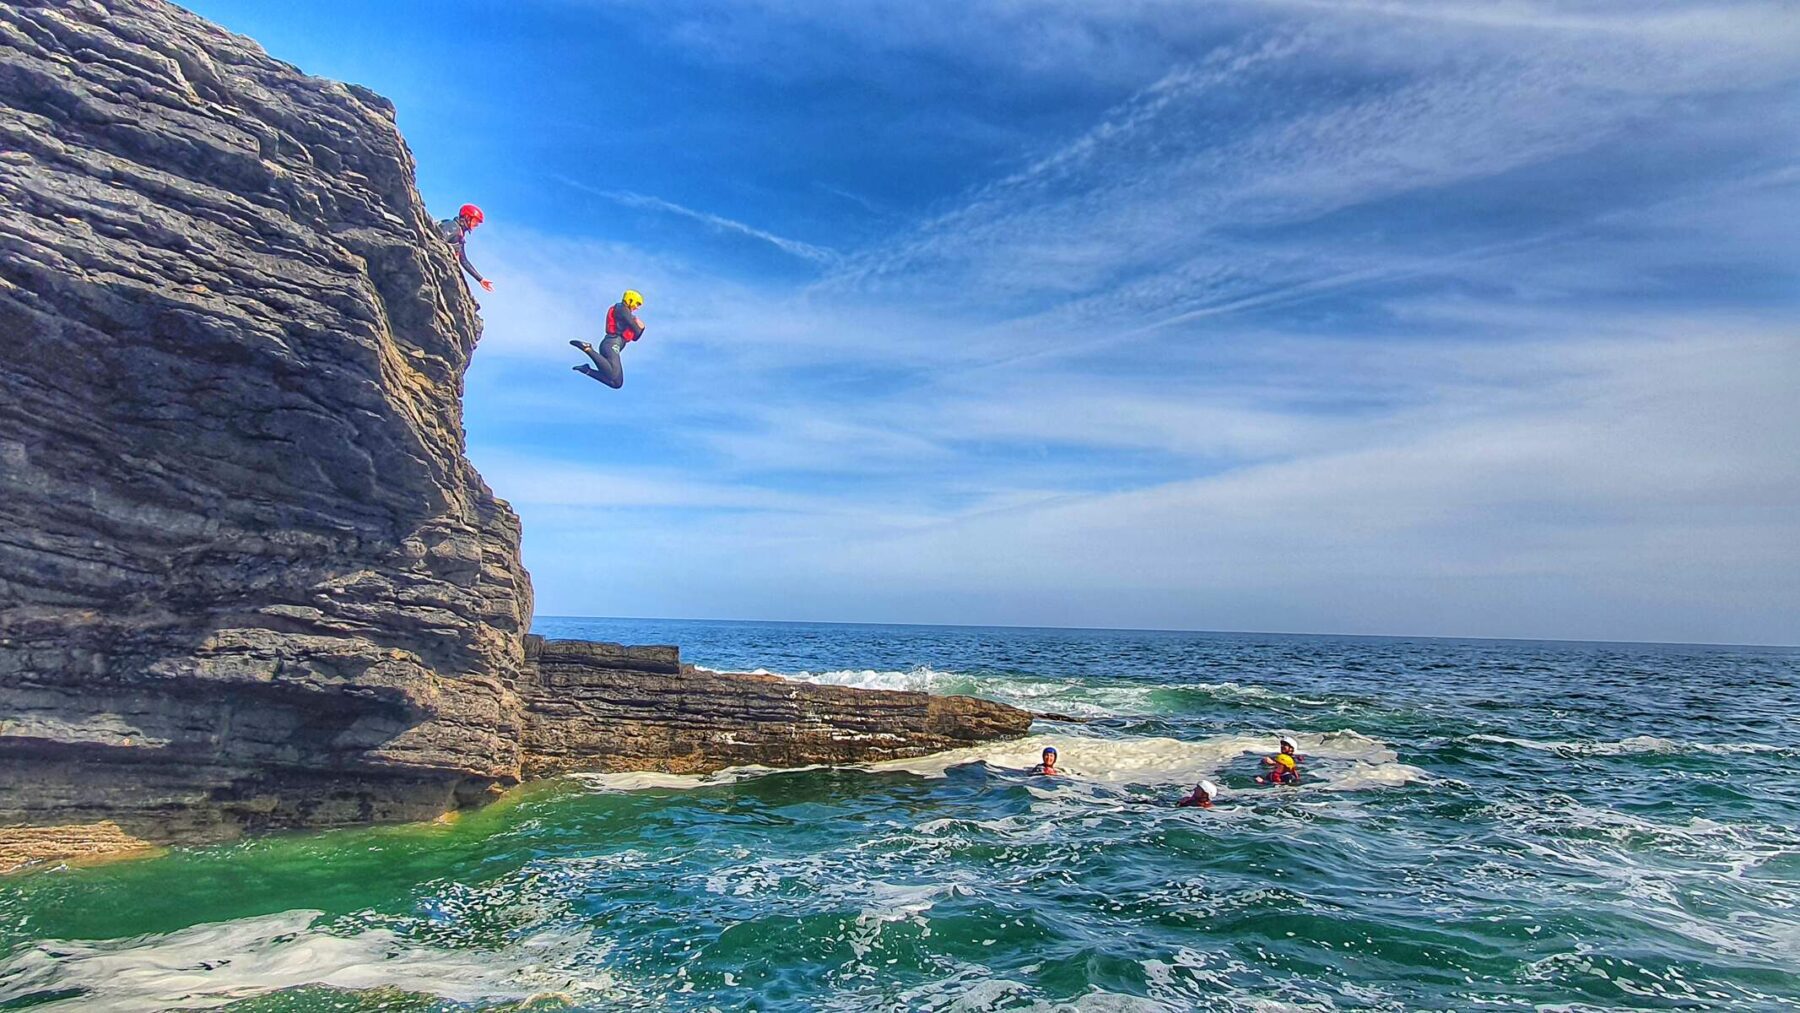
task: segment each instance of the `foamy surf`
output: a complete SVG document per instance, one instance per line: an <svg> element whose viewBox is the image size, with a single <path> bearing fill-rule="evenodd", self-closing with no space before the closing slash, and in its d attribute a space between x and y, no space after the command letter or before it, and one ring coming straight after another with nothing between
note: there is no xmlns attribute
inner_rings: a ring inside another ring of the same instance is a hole
<svg viewBox="0 0 1800 1013"><path fill-rule="evenodd" d="M974 695L1034 711L1054 711L1084 718L1152 716L1176 709L1169 701L1182 694L1196 694L1223 699L1256 702L1278 700L1310 706L1327 706L1330 701L1299 697L1258 686L1226 682L1149 683L1114 679L1009 675L969 675L921 666L906 670L845 669L825 671L774 672L759 668L755 674L773 674L792 681L857 688L925 692L940 695Z"/></svg>
<svg viewBox="0 0 1800 1013"><path fill-rule="evenodd" d="M668 790L681 791L736 783L743 780L778 773L825 769L819 765L791 768L777 768L758 765L746 765L726 768L706 774L679 774L651 771L607 772L574 772L565 777L596 790L626 792L652 790Z"/></svg>
<svg viewBox="0 0 1800 1013"><path fill-rule="evenodd" d="M1701 753L1718 755L1750 754L1780 752L1778 748L1770 745L1750 742L1724 744L1700 742L1688 742L1647 735L1638 735L1615 741L1601 740L1587 741L1541 740L1481 733L1469 736L1469 741L1507 745L1570 756L1610 756L1640 754L1666 754Z"/></svg>
<svg viewBox="0 0 1800 1013"><path fill-rule="evenodd" d="M961 749L917 758L893 760L867 766L873 771L904 771L928 777L944 777L952 767L981 761L995 768L1025 770L1038 763L1043 749L1052 746L1059 750L1059 765L1072 780L1118 786L1133 784L1187 784L1212 775L1245 756L1272 753L1275 734L1228 734L1193 741L1159 737L1102 738L1089 736L1040 734L1009 742ZM1421 769L1400 763L1392 749L1379 740L1350 730L1297 737L1299 752L1309 760L1308 780L1315 785L1341 791L1406 784L1426 777Z"/></svg>
<svg viewBox="0 0 1800 1013"><path fill-rule="evenodd" d="M316 927L321 911L297 910L259 917L199 925L171 933L104 942L52 941L36 944L0 964L0 1005L29 1003L32 997L61 996L34 1009L137 1011L214 1008L282 990L311 985L352 990L381 988L432 996L455 1003L518 1001L559 995L574 1000L599 997L612 983L604 972L583 976L572 971L597 955L588 933L546 930L518 940L499 950L445 949L415 943L390 930L375 928L338 935Z"/></svg>
<svg viewBox="0 0 1800 1013"><path fill-rule="evenodd" d="M1187 784L1216 775L1230 764L1246 756L1272 753L1276 732L1262 734L1232 734L1191 741L1164 737L1102 737L1085 734L1036 734L1021 739L838 769L886 773L902 772L930 778L944 778L952 768L978 762L1000 770L1025 771L1038 763L1044 748L1053 746L1059 750L1059 765L1072 781L1110 786ZM1306 785L1336 791L1398 786L1427 778L1426 771L1400 762L1387 744L1352 730L1297 736L1301 754L1309 760ZM707 774L688 775L654 772L578 773L567 776L597 791L689 790L726 785L775 773L822 769L817 767L782 769L745 765Z"/></svg>

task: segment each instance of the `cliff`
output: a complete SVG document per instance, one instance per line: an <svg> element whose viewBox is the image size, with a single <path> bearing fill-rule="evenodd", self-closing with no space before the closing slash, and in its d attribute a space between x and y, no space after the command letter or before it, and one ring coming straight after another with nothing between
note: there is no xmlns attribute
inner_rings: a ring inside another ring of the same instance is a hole
<svg viewBox="0 0 1800 1013"><path fill-rule="evenodd" d="M538 671L526 655L532 589L519 557L519 522L463 457L462 378L480 333L477 312L414 187L414 166L387 101L366 90L310 77L177 7L152 0L61 0L0 5L0 858L111 849L130 842L225 838L249 829L424 818L479 801L530 772L574 769L610 735L599 684L583 682L581 705L555 699L569 666ZM717 728L763 729L801 716L736 683L722 693L663 685L616 713L640 763L694 769L731 762L818 762L932 749L945 738L912 702L873 751L799 748L838 727L870 730L852 702L814 710L799 738L763 734L768 751L646 732L694 695L737 702L707 712ZM654 670L658 680L711 678Z"/></svg>

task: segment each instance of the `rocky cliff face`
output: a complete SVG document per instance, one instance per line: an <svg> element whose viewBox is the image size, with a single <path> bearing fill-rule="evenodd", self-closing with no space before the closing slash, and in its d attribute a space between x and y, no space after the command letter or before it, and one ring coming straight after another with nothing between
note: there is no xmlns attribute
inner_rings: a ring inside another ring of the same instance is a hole
<svg viewBox="0 0 1800 1013"><path fill-rule="evenodd" d="M249 42L157 0L17 0L0 6L0 854L54 854L284 827L433 816L534 771L572 770L614 733L630 737L634 762L690 770L731 762L815 762L878 754L828 744L835 726L861 736L882 724L843 700L823 710L769 705L737 683L722 696L639 680L612 693L564 652L541 675L524 657L532 594L519 558L519 523L462 456L461 380L480 331L474 307L413 186L414 168L387 101L363 89L307 77ZM942 741L942 715L913 701L889 713L895 738L859 740L920 753ZM702 699L723 737L677 736L662 709ZM778 744L771 723L803 719L813 749ZM766 752L731 741L730 728L754 729ZM566 683L581 702L554 698Z"/></svg>
<svg viewBox="0 0 1800 1013"><path fill-rule="evenodd" d="M306 77L254 46L168 4L12 3L0 9L0 722L0 820L164 819L174 812L202 824L276 826L437 813L462 792L518 775L518 701L512 690L531 606L516 520L462 457L461 380L479 332L473 306L433 235L390 104L367 91Z"/></svg>

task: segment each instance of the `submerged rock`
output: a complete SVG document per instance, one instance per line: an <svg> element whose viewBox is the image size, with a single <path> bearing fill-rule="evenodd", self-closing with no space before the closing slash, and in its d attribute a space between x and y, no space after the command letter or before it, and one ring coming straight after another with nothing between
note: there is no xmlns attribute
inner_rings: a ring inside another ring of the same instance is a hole
<svg viewBox="0 0 1800 1013"><path fill-rule="evenodd" d="M367 90L310 77L180 8L151 0L25 2L0 5L0 851L22 839L34 855L57 854L49 828L66 827L71 851L228 836L252 829L427 818L478 801L527 774L584 767L583 747L660 769L871 758L973 735L1010 734L1018 719L936 702L846 696L734 679L697 689L692 672L617 669L627 706L608 716L595 668L559 646L541 674L525 658L532 588L519 556L519 521L464 458L462 378L481 331L475 307L414 188L414 166L387 101ZM671 729L700 713L725 731L697 738Z"/></svg>

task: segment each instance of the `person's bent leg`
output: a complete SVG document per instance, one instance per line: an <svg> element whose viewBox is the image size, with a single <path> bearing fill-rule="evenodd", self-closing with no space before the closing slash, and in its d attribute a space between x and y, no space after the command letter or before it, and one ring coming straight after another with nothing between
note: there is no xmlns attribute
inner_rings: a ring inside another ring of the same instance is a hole
<svg viewBox="0 0 1800 1013"><path fill-rule="evenodd" d="M595 365L596 379L610 387L617 389L623 386L623 373L620 352L622 348L622 340L609 336L596 348L587 351Z"/></svg>
<svg viewBox="0 0 1800 1013"><path fill-rule="evenodd" d="M584 365L573 368L614 389L621 387L623 383L622 365L619 355L622 342L614 338L607 338L598 346L576 341L569 342L581 349L593 363L592 367Z"/></svg>

